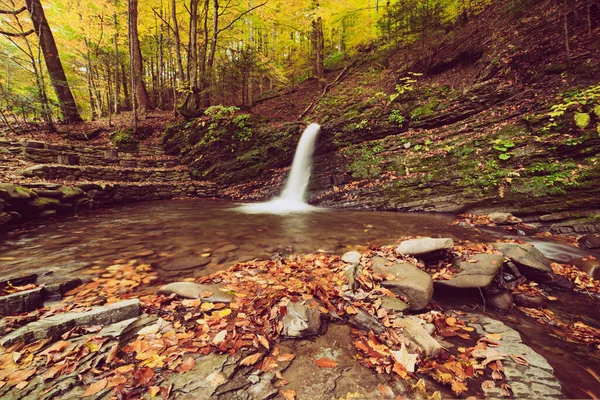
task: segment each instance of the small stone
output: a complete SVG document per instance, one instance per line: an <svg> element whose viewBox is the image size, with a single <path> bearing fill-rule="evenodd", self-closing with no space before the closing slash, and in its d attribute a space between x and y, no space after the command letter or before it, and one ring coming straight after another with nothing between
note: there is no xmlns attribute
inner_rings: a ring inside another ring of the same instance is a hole
<svg viewBox="0 0 600 400"><path fill-rule="evenodd" d="M359 264L362 256L359 252L355 251L350 251L345 253L342 256L342 261L343 261L350 264Z"/></svg>
<svg viewBox="0 0 600 400"><path fill-rule="evenodd" d="M396 249L396 254L410 255L414 256L421 255L441 250L451 249L453 247L454 243L451 238L430 238L425 238L413 239L402 241Z"/></svg>
<svg viewBox="0 0 600 400"><path fill-rule="evenodd" d="M600 235L585 235L581 237L578 240L579 247L587 249L599 249L600 247Z"/></svg>
<svg viewBox="0 0 600 400"><path fill-rule="evenodd" d="M538 296L523 294L517 294L513 296L513 298L515 304L522 307L533 308L542 308L547 305L547 301L546 297L542 296Z"/></svg>
<svg viewBox="0 0 600 400"><path fill-rule="evenodd" d="M381 297L382 305L385 308L396 312L400 312L404 313L410 310L410 305L400 299L394 297L386 296Z"/></svg>
<svg viewBox="0 0 600 400"><path fill-rule="evenodd" d="M408 301L412 310L421 310L427 307L433 294L433 282L431 276L414 265L408 262L402 263L397 262L390 265L387 259L380 257L374 257L370 260L374 273L382 275L394 275L396 279L383 281L381 284L396 294L405 297Z"/></svg>
<svg viewBox="0 0 600 400"><path fill-rule="evenodd" d="M221 303L230 303L233 296L230 294L221 290L224 286L213 284L201 284L193 282L175 282L163 286L159 288L158 293L167 295L175 294L180 297L194 299L201 299L206 302ZM213 293L209 296L202 298L201 294L207 294L208 292Z"/></svg>
<svg viewBox="0 0 600 400"><path fill-rule="evenodd" d="M298 338L310 336L318 334L321 324L320 313L317 308L309 308L297 302L291 302L286 306L287 312L282 321L283 325L282 334L284 336Z"/></svg>
<svg viewBox="0 0 600 400"><path fill-rule="evenodd" d="M377 334L381 334L385 331L385 327L379 319L365 311L361 309L359 309L357 314L351 315L349 319L350 324L356 328L369 332L372 331Z"/></svg>
<svg viewBox="0 0 600 400"><path fill-rule="evenodd" d="M502 293L491 294L486 297L486 303L490 305L494 309L498 311L504 312L508 312L512 309L513 305L513 298L511 294L507 292Z"/></svg>
<svg viewBox="0 0 600 400"><path fill-rule="evenodd" d="M492 222L498 225L518 224L519 223L523 221L519 218L515 217L510 213L495 212L488 215L488 216Z"/></svg>

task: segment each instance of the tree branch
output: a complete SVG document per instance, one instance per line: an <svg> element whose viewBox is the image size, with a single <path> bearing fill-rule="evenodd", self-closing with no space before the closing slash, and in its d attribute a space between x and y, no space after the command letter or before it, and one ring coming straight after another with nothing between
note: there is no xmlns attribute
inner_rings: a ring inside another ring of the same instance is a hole
<svg viewBox="0 0 600 400"><path fill-rule="evenodd" d="M23 12L27 9L26 6L24 6L19 9L15 10L0 10L0 14L17 15L18 15Z"/></svg>
<svg viewBox="0 0 600 400"><path fill-rule="evenodd" d="M222 28L217 31L217 33L221 33L222 31L226 30L230 27L236 22L240 19L246 14L254 10L267 4L267 2L264 2L247 10L243 12L230 22L229 24Z"/></svg>
<svg viewBox="0 0 600 400"><path fill-rule="evenodd" d="M25 32L19 33L9 32L1 30L0 29L0 34L10 37L24 37L28 36L33 33L34 33L34 30L32 29L30 30Z"/></svg>

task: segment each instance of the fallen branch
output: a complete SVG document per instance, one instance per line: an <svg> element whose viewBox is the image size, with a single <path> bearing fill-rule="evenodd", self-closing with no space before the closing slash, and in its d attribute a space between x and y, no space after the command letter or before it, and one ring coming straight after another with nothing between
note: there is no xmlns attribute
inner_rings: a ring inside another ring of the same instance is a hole
<svg viewBox="0 0 600 400"><path fill-rule="evenodd" d="M311 102L303 112L299 115L298 119L301 120L310 112L313 110L316 105L327 93L331 88L340 82L347 77L348 71L356 65L357 61L355 60L344 68L333 81L329 83L324 87L323 91L320 96Z"/></svg>

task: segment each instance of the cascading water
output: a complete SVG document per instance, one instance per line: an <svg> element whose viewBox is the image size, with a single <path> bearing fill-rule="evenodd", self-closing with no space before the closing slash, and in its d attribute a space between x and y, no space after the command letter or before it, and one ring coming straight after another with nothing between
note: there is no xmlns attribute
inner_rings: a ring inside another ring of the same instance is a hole
<svg viewBox="0 0 600 400"><path fill-rule="evenodd" d="M284 189L281 195L268 202L250 204L246 204L238 207L238 210L248 213L272 213L279 214L295 212L307 212L317 209L306 202L306 193L311 174L313 153L317 136L320 130L320 125L313 123L308 126L303 133L297 146L292 165L291 171Z"/></svg>

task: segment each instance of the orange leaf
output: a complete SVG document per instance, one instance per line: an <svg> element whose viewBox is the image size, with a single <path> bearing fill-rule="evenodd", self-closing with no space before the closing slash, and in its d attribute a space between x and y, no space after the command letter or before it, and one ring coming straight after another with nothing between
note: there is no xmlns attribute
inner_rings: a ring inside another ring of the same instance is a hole
<svg viewBox="0 0 600 400"><path fill-rule="evenodd" d="M265 336L259 335L257 335L258 338L261 344L268 350L270 349L270 345L268 340Z"/></svg>
<svg viewBox="0 0 600 400"><path fill-rule="evenodd" d="M380 383L377 387L378 390L381 394L383 396L386 398L394 398L394 394L391 388L387 385Z"/></svg>
<svg viewBox="0 0 600 400"><path fill-rule="evenodd" d="M345 310L348 315L353 315L358 314L358 309L355 307L351 305L348 305Z"/></svg>
<svg viewBox="0 0 600 400"><path fill-rule="evenodd" d="M291 361L295 358L295 354L291 353L286 353L288 354L282 354L277 357L277 361L280 362L286 362Z"/></svg>
<svg viewBox="0 0 600 400"><path fill-rule="evenodd" d="M106 388L112 388L120 385L126 382L128 380L124 377L119 375L117 376L113 376L109 377L107 383Z"/></svg>
<svg viewBox="0 0 600 400"><path fill-rule="evenodd" d="M313 361L321 368L334 368L339 364L333 360L326 358L320 358Z"/></svg>
<svg viewBox="0 0 600 400"><path fill-rule="evenodd" d="M263 355L263 353L256 353L249 356L248 356L241 361L241 365L248 366L254 365Z"/></svg>
<svg viewBox="0 0 600 400"><path fill-rule="evenodd" d="M148 391L151 397L155 397L160 391L160 387L158 386L151 386Z"/></svg>
<svg viewBox="0 0 600 400"><path fill-rule="evenodd" d="M285 400L295 400L296 396L296 392L293 390L280 390L280 394L284 397Z"/></svg>
<svg viewBox="0 0 600 400"><path fill-rule="evenodd" d="M195 365L195 361L193 357L189 356L183 361L180 367L180 372L184 373L187 372L188 372L193 369Z"/></svg>
<svg viewBox="0 0 600 400"><path fill-rule="evenodd" d="M82 396L85 397L91 396L96 394L106 388L107 384L107 378L105 378L91 384L91 385L87 387Z"/></svg>

